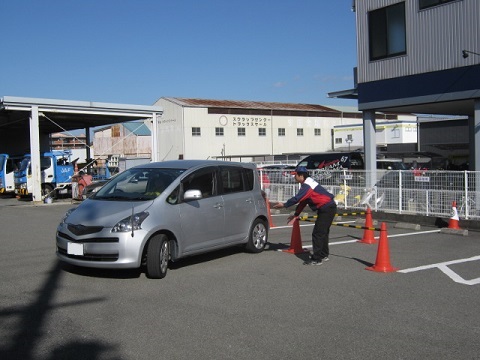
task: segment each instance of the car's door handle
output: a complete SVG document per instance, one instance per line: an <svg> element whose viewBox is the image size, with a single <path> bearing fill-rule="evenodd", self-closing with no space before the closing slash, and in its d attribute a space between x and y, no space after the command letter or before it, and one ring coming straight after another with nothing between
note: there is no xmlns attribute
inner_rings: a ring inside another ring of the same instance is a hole
<svg viewBox="0 0 480 360"><path fill-rule="evenodd" d="M221 209L219 208L223 208L223 204L219 203L218 203L214 205L214 208Z"/></svg>
<svg viewBox="0 0 480 360"><path fill-rule="evenodd" d="M249 198L245 200L246 202L251 203L254 201L250 198Z"/></svg>

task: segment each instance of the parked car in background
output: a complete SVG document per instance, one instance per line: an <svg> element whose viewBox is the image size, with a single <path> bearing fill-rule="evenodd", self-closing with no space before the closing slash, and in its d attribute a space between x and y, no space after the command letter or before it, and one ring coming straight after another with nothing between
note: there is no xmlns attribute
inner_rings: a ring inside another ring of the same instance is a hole
<svg viewBox="0 0 480 360"><path fill-rule="evenodd" d="M328 152L324 153L313 154L306 157L298 163L298 166L303 166L310 170L324 170L328 171L337 170L365 170L365 165L364 156L362 152ZM402 159L397 158L377 157L377 169L386 170L408 170Z"/></svg>
<svg viewBox="0 0 480 360"><path fill-rule="evenodd" d="M98 191L101 187L107 183L110 179L105 179L103 180L98 180L94 181L89 185L88 185L84 188L82 196L83 196L83 199L85 199L91 196Z"/></svg>
<svg viewBox="0 0 480 360"><path fill-rule="evenodd" d="M257 169L260 170L269 178L270 183L279 184L294 184L295 182L294 173L296 166L292 165L284 164L274 164L270 165L265 165Z"/></svg>
<svg viewBox="0 0 480 360"><path fill-rule="evenodd" d="M186 257L235 245L244 245L247 251L257 253L262 251L267 243L269 226L267 206L260 187L260 179L254 164L201 160L175 160L141 165L125 170L106 183L77 207L68 211L58 227L56 237L56 253L61 261L79 266L116 269L145 267L147 276L151 278L162 278L166 275L169 262Z"/></svg>

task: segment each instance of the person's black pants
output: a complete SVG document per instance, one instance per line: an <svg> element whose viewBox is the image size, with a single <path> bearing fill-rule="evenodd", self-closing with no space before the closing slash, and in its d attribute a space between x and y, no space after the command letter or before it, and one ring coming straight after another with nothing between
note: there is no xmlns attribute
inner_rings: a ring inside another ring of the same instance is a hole
<svg viewBox="0 0 480 360"><path fill-rule="evenodd" d="M337 210L336 204L332 204L321 207L317 212L318 216L313 229L312 236L312 243L313 251L312 260L320 260L324 258L329 256L329 231Z"/></svg>

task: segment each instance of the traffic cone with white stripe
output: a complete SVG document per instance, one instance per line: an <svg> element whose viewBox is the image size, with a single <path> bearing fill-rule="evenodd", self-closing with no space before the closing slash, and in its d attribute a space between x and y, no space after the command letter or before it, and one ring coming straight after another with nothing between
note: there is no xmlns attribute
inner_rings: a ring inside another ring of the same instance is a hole
<svg viewBox="0 0 480 360"><path fill-rule="evenodd" d="M459 230L461 229L459 226L459 218L456 206L456 201L453 201L452 206L451 217L449 221L448 228L451 229L455 229Z"/></svg>

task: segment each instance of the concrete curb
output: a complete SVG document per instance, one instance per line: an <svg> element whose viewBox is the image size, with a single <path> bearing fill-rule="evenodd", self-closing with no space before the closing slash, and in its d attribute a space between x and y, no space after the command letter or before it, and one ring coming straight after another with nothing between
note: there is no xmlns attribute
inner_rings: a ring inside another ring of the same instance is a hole
<svg viewBox="0 0 480 360"><path fill-rule="evenodd" d="M421 225L419 224L407 223L401 222L399 222L394 225L394 228L411 229L415 230L419 230L421 229Z"/></svg>
<svg viewBox="0 0 480 360"><path fill-rule="evenodd" d="M455 229L447 228L443 228L439 231L442 233L456 235L464 236L468 236L468 230L464 229Z"/></svg>

